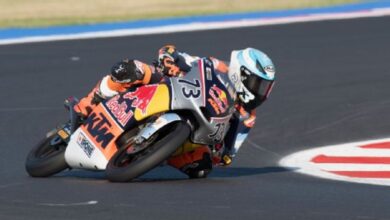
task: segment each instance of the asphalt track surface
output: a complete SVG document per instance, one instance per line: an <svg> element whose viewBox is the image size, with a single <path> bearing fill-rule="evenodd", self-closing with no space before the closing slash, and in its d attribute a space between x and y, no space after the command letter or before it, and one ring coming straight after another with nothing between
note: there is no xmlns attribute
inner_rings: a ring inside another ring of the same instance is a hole
<svg viewBox="0 0 390 220"><path fill-rule="evenodd" d="M277 166L279 159L292 152L317 146L390 136L389 112L390 108L390 59L390 17L320 22L273 26L159 35L0 46L0 61L0 219L243 219L390 219L390 187L359 184L320 179L295 173ZM131 183L119 184L109 183L102 173L72 170L50 178L29 178L24 169L24 161L28 152L43 136L47 131L66 119L66 114L61 102L70 95L83 96L106 73L114 62L123 57L134 57L149 62L156 54L156 49L166 43L174 43L181 49L193 54L214 56L228 60L230 50L250 46L264 50L274 59L277 69L277 83L269 100L259 109L257 123L232 167L216 169L208 179L190 180L172 168L159 168Z"/></svg>

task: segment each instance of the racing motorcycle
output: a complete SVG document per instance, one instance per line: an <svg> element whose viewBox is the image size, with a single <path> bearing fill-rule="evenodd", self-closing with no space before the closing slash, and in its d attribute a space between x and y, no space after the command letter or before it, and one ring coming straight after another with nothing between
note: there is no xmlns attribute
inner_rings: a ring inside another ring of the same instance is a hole
<svg viewBox="0 0 390 220"><path fill-rule="evenodd" d="M28 154L26 162L26 170L31 177L45 177L50 176L69 168L73 168L93 170L105 170L108 180L115 182L126 182L138 177L162 163L187 141L197 144L212 146L221 143L229 128L229 122L235 111L234 106L236 94L232 83L227 74L219 73L214 70L213 63L208 59L204 58L193 63L191 71L181 77L170 77L160 83L141 86L117 95L98 104L86 119L79 125L73 106L78 103L76 99L68 99L65 104L69 110L70 121L47 133L46 137Z"/></svg>

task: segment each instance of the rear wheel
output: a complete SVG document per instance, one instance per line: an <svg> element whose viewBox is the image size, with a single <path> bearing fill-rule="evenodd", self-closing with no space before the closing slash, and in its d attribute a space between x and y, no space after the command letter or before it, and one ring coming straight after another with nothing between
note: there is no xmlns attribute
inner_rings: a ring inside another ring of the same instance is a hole
<svg viewBox="0 0 390 220"><path fill-rule="evenodd" d="M35 177L47 177L55 174L67 168L68 168L64 155L66 147L66 143L64 143L56 133L54 133L44 139L35 146L30 152L27 157L25 166L26 170L30 176Z"/></svg>
<svg viewBox="0 0 390 220"><path fill-rule="evenodd" d="M143 146L138 146L133 144L123 147L117 151L108 163L106 170L107 176L110 181L117 182L127 182L145 173L160 164L175 152L177 148L181 146L188 138L190 134L190 128L188 124L182 121L168 124L155 133Z"/></svg>

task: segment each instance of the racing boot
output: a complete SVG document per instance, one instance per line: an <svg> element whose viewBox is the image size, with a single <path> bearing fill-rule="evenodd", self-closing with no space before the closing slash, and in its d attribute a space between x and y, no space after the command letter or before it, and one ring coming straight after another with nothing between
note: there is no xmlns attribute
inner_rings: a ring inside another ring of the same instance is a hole
<svg viewBox="0 0 390 220"><path fill-rule="evenodd" d="M178 169L189 176L189 178L205 178L211 172L212 168L212 164L211 153L209 147L202 145L197 145L199 146L190 151L183 152L179 154L176 154L167 160L168 164ZM179 148L179 151L185 151L187 143L183 147Z"/></svg>
<svg viewBox="0 0 390 220"><path fill-rule="evenodd" d="M232 156L226 148L225 150L225 145L222 143L218 143L220 144L215 144L212 151L212 157L213 165L216 166L227 166L231 164L232 163L233 155Z"/></svg>

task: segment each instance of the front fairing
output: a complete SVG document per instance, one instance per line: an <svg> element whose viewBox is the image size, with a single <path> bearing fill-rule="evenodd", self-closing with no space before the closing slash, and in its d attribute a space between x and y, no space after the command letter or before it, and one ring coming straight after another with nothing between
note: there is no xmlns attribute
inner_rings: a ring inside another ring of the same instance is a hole
<svg viewBox="0 0 390 220"><path fill-rule="evenodd" d="M145 85L115 96L108 100L104 101L94 108L90 115L71 137L67 150L66 156L68 164L73 167L79 168L98 169L105 169L105 166L118 149L116 142L119 137L126 131L138 125L140 121L158 113L168 111L170 104L170 94L168 85L163 83L161 84Z"/></svg>

